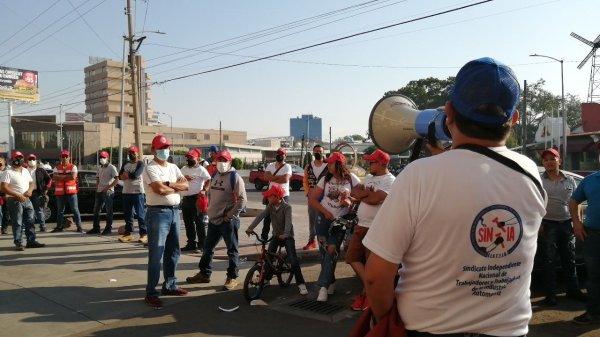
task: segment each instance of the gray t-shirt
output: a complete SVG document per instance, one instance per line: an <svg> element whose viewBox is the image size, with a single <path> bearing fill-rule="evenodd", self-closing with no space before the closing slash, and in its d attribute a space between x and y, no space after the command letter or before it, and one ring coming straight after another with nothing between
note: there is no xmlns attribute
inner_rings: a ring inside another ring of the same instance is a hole
<svg viewBox="0 0 600 337"><path fill-rule="evenodd" d="M551 180L546 172L541 175L543 186L547 193L548 197L548 202L546 208L547 212L543 219L555 221L563 221L571 219L571 216L568 207L569 200L576 187L575 181L572 177L565 175L561 170L561 180L557 181Z"/></svg>
<svg viewBox="0 0 600 337"><path fill-rule="evenodd" d="M105 188L111 184L118 175L116 167L109 163L106 167L100 166L97 173L97 177L99 178L99 182L97 188L97 192L101 192ZM108 190L114 192L114 187Z"/></svg>
<svg viewBox="0 0 600 337"><path fill-rule="evenodd" d="M144 188L142 180L142 174L144 170L145 165L142 161L138 161L134 163L130 162L125 163L122 168L121 173L126 172L129 174L129 179L123 180L123 194L144 194Z"/></svg>

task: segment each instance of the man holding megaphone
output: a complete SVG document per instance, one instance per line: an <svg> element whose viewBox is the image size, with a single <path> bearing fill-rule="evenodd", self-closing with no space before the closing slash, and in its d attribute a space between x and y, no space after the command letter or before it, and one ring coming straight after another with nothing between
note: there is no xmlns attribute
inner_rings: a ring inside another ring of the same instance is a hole
<svg viewBox="0 0 600 337"><path fill-rule="evenodd" d="M471 334L482 336L525 336L528 331L528 323L532 315L529 290L538 230L545 211L546 197L536 165L532 160L506 148L505 144L512 127L518 122L519 85L515 75L509 67L491 58L481 58L468 63L460 69L442 115L431 119L436 130L448 132L453 141L452 149L438 155L418 160L408 165L398 176L362 243L371 251L366 267L367 292L375 322L392 315L399 315L406 327L408 336L465 336ZM396 291L392 285L400 263L399 279Z"/></svg>

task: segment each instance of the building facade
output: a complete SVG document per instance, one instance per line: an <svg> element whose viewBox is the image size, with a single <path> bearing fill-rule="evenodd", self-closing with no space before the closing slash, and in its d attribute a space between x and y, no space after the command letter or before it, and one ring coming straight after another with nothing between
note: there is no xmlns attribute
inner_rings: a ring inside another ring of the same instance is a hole
<svg viewBox="0 0 600 337"><path fill-rule="evenodd" d="M112 123L116 125L120 124L121 112L122 67L122 61L117 61L105 59L84 68L85 77L85 81L86 108L85 113L91 115L91 121L98 123ZM145 65L140 55L136 56L136 67L141 89L139 93L140 101L138 105L141 109L140 113L142 125L156 125L158 122L151 105L151 96L150 87L145 85L150 79L149 75L145 72ZM133 109L132 105L133 101L131 93L131 79L128 65L126 65L124 87L125 91L124 98L124 120L125 124L133 124Z"/></svg>
<svg viewBox="0 0 600 337"><path fill-rule="evenodd" d="M322 119L311 114L307 115L301 115L301 117L291 118L290 121L290 136L297 140L301 140L305 135L305 139L311 140L322 141Z"/></svg>

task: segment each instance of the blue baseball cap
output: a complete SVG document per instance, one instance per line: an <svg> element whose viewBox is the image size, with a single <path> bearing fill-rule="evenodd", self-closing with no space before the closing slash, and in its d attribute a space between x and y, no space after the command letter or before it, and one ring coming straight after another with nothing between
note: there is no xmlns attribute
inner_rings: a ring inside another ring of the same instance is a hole
<svg viewBox="0 0 600 337"><path fill-rule="evenodd" d="M217 146L215 145L211 145L209 148L209 152L211 152L215 153L219 152L219 150Z"/></svg>
<svg viewBox="0 0 600 337"><path fill-rule="evenodd" d="M514 73L511 68L489 57L485 57L468 62L460 69L456 77L454 85L450 93L450 100L453 106L459 114L470 120L484 124L493 125L501 125L507 122L513 115L519 102L520 94L520 88L519 83ZM477 109L483 104L493 104L502 108L504 115L490 115L477 112Z"/></svg>

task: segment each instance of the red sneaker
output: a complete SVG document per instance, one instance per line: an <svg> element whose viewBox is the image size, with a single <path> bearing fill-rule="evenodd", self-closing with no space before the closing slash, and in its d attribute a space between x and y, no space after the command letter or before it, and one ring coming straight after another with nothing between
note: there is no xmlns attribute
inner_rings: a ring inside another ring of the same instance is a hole
<svg viewBox="0 0 600 337"><path fill-rule="evenodd" d="M146 296L145 299L145 303L151 307L152 307L155 309L161 309L163 308L162 301L156 296Z"/></svg>
<svg viewBox="0 0 600 337"><path fill-rule="evenodd" d="M303 250L313 250L317 248L317 244L315 239L311 240L303 247Z"/></svg>
<svg viewBox="0 0 600 337"><path fill-rule="evenodd" d="M351 307L352 310L357 311L363 311L366 298L367 297L363 294L359 294L361 295L357 295L354 300L350 307Z"/></svg>
<svg viewBox="0 0 600 337"><path fill-rule="evenodd" d="M180 288L175 288L177 289L162 289L161 293L162 295L171 296L184 296L188 294L188 291L184 289Z"/></svg>

